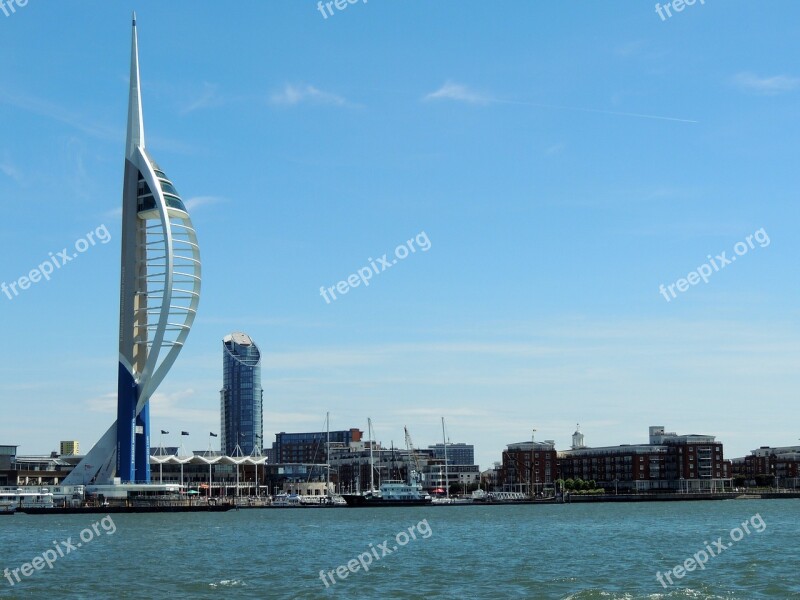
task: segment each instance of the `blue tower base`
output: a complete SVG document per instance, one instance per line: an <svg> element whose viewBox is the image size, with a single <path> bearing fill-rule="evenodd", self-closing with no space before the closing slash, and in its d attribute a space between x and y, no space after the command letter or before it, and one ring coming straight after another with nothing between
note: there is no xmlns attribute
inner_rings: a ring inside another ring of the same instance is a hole
<svg viewBox="0 0 800 600"><path fill-rule="evenodd" d="M138 386L126 367L120 362L118 374L118 400L117 423L117 464L116 473L122 482L131 482L136 480L136 439L135 428L137 419L135 412L138 399Z"/></svg>
<svg viewBox="0 0 800 600"><path fill-rule="evenodd" d="M149 461L150 457L150 432L149 403L145 403L144 407L135 420L136 429L142 431L135 434L135 478L137 482L144 483L150 483L151 479L150 465Z"/></svg>

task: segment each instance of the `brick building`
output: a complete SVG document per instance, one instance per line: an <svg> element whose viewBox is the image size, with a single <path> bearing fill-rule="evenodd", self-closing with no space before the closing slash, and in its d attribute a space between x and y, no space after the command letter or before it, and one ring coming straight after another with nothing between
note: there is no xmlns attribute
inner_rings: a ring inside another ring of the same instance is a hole
<svg viewBox="0 0 800 600"><path fill-rule="evenodd" d="M744 457L733 460L733 475L743 476L749 485L768 485L772 486L796 488L800 487L800 446L782 447L776 447L763 446Z"/></svg>
<svg viewBox="0 0 800 600"><path fill-rule="evenodd" d="M503 491L547 493L558 479L580 479L590 481L609 492L621 491L625 492L670 491L682 492L721 491L731 486L731 464L724 459L723 444L710 435L681 435L665 431L664 426L649 427L649 443L643 444L590 448L584 444L584 437L579 427L572 436L572 446L568 451L556 452L553 441L512 443L503 454L502 465L499 472L498 488ZM797 473L796 468L784 461L779 472L788 474Z"/></svg>
<svg viewBox="0 0 800 600"><path fill-rule="evenodd" d="M595 481L597 485L607 490L642 491L721 491L730 485L730 464L724 460L722 443L707 435L680 435L665 431L664 427L652 426L649 430L649 443L645 444L592 448L583 446L583 437L578 431L573 437L572 449L559 453L559 474L561 479L576 478Z"/></svg>
<svg viewBox="0 0 800 600"><path fill-rule="evenodd" d="M553 490L555 481L558 477L558 454L555 448L554 441L549 440L542 442L531 441L509 444L503 454L499 477L502 491L515 492L545 494Z"/></svg>
<svg viewBox="0 0 800 600"><path fill-rule="evenodd" d="M297 463L318 464L327 463L327 448L328 432L293 433L280 432L276 434L276 440L272 445L272 454L276 463ZM348 430L331 431L329 435L332 453L335 448L347 448L352 444L358 444L362 439L364 433L355 427Z"/></svg>

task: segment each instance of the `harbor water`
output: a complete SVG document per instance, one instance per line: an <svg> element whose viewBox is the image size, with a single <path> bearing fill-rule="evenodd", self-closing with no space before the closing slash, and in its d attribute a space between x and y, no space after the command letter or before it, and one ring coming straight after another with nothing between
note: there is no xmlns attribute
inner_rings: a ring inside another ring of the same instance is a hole
<svg viewBox="0 0 800 600"><path fill-rule="evenodd" d="M727 501L618 504L306 509L247 509L214 514L145 514L41 516L15 515L0 518L0 568L8 569L0 583L0 598L330 598L518 598L583 600L800 598L798 534L800 530L800 500L731 500ZM698 568L673 571L694 556L704 564ZM23 572L20 567L44 556ZM672 586L662 575L671 572Z"/></svg>

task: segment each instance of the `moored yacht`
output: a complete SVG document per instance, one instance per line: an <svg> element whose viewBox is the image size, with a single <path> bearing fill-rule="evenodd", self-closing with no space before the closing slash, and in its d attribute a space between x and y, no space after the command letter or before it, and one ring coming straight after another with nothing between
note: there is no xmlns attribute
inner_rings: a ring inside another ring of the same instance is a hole
<svg viewBox="0 0 800 600"><path fill-rule="evenodd" d="M387 481L382 483L378 491L373 491L362 494L344 494L343 498L349 507L394 506L403 506L426 505L431 504L432 500L431 496L423 491L422 486L417 483L409 483L402 481Z"/></svg>

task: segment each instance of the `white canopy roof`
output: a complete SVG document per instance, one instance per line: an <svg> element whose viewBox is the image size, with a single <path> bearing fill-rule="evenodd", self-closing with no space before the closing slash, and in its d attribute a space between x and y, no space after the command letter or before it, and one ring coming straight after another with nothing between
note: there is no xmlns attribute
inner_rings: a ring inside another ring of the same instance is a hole
<svg viewBox="0 0 800 600"><path fill-rule="evenodd" d="M267 460L266 457L246 456L239 457L225 456L212 456L208 457L199 455L180 457L176 455L164 455L162 456L150 455L150 464L174 464L178 465L182 464L203 465L219 464L228 465L248 465L250 466L266 464Z"/></svg>

